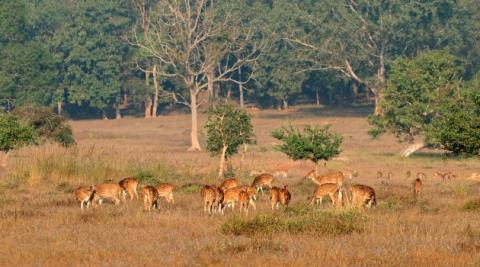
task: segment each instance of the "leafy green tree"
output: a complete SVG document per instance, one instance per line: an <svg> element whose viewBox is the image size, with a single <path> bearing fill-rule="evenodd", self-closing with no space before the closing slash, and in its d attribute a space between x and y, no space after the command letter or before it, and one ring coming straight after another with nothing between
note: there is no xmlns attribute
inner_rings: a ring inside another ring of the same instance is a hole
<svg viewBox="0 0 480 267"><path fill-rule="evenodd" d="M133 24L133 20L129 0L104 0L100 1L88 0L84 1L77 1L67 4L66 18L61 26L56 31L53 37L53 49L60 60L61 89L58 94L62 95L62 90L66 93L68 103L80 105L85 103L92 107L103 111L104 115L107 108L113 107L116 103L122 90L124 80L122 74L122 69L128 64L127 59L129 55L128 45L121 38Z"/></svg>
<svg viewBox="0 0 480 267"><path fill-rule="evenodd" d="M330 132L329 126L321 127L313 127L308 125L304 127L303 132L291 126L287 127L283 127L272 132L273 137L283 142L283 144L275 146L277 147L275 148L284 153L293 160L311 160L315 165L315 170L318 174L318 164L321 159L327 161L341 153L341 146L343 139L340 135Z"/></svg>
<svg viewBox="0 0 480 267"><path fill-rule="evenodd" d="M0 163L0 168L5 168L7 165L7 161L10 151L26 145L33 144L36 142L36 133L32 127L15 116L11 114L2 112L0 115L0 150L6 154L3 158Z"/></svg>
<svg viewBox="0 0 480 267"><path fill-rule="evenodd" d="M238 148L242 145L251 143L254 134L251 122L251 116L245 111L228 104L213 106L209 109L208 115L209 114L205 128L207 131L207 140L206 149L210 152L212 156L216 156L220 155L219 177L223 177L225 166L225 162L232 156L238 152Z"/></svg>
<svg viewBox="0 0 480 267"><path fill-rule="evenodd" d="M475 146L473 139L477 138L475 132L477 122L476 115L478 110L476 106L475 89L469 93L463 89L459 79L463 73L463 69L452 55L445 51L432 51L421 54L412 60L402 59L396 60L392 67L392 73L385 94L385 99L382 107L385 111L383 116L373 116L369 119L373 126L368 133L375 137L387 131L394 133L400 141L414 142L418 138L425 139L413 145L403 152L403 156L408 156L415 151L424 147L442 148L456 152L472 152L471 146ZM462 107L468 107L470 110L462 110Z"/></svg>
<svg viewBox="0 0 480 267"><path fill-rule="evenodd" d="M470 88L465 89L455 96L451 97L442 98L438 107L439 113L432 122L432 131L428 132L427 140L434 144L440 144L442 148L451 151L455 154L461 154L480 155L480 96L479 91L480 79L477 78L475 83L472 83Z"/></svg>

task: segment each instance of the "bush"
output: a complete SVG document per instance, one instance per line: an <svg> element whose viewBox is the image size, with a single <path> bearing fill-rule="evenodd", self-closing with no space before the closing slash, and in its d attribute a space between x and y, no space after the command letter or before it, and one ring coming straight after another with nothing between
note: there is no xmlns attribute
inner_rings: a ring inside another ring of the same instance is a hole
<svg viewBox="0 0 480 267"><path fill-rule="evenodd" d="M39 137L42 142L49 140L59 143L67 147L76 143L75 142L71 128L64 117L53 113L51 109L47 107L31 106L26 106L15 109L13 113L32 127Z"/></svg>
<svg viewBox="0 0 480 267"><path fill-rule="evenodd" d="M301 131L292 127L283 127L272 132L273 137L283 142L284 143L275 147L275 148L294 160L311 160L317 167L320 160L325 160L327 161L341 152L341 146L343 139L340 135L329 132L329 126L319 128L306 125L302 131Z"/></svg>
<svg viewBox="0 0 480 267"><path fill-rule="evenodd" d="M336 236L339 235L346 235L354 233L359 233L363 231L365 219L360 213L354 211L338 212L312 211L305 213L305 209L300 212L294 212L285 216L278 216L274 214L266 214L258 215L251 219L247 219L235 217L226 222L222 226L222 233L226 234L241 235L269 234L280 233L299 234L306 233L319 236L330 235Z"/></svg>
<svg viewBox="0 0 480 267"><path fill-rule="evenodd" d="M36 142L36 135L34 129L27 124L20 121L17 117L10 114L4 113L0 113L0 150L7 152L18 147L25 145L32 144Z"/></svg>

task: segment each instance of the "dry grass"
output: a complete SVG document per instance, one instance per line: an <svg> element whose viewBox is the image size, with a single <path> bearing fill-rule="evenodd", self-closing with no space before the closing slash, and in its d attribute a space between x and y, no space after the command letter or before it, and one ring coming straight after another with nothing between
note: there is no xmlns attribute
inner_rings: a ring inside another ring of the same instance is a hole
<svg viewBox="0 0 480 267"><path fill-rule="evenodd" d="M269 171L288 170L290 178L280 181L290 185L293 198L291 208L270 212L267 196L259 196L258 210L247 217L228 211L224 217L204 215L197 186L190 183L217 183L215 176L218 160L210 158L207 153L186 153L189 137L189 116L174 115L151 119L126 119L118 121L72 121L78 144L76 148L66 149L53 145L25 148L14 153L10 159L8 174L3 173L0 184L0 266L38 265L57 266L99 265L116 266L139 265L202 265L254 265L393 266L480 266L480 205L478 199L480 183L466 179L480 168L478 159L445 159L440 154L427 151L407 160L396 155L404 147L390 135L375 141L366 136L367 125L365 117L354 112L327 111L306 107L290 113L270 111L256 113L253 120L258 144L250 147L243 160L240 155L232 160L237 176L245 182L252 180L248 175L251 169ZM370 185L377 190L378 206L370 211L332 210L328 206L312 208L307 206L314 187L308 182L299 183L300 179L311 167L310 163L292 161L272 149L271 129L290 123L295 125L312 124L332 124L334 130L345 136L344 150L341 157L328 163L326 168L356 170L361 174L352 181ZM173 206L161 201L159 210L148 213L143 212L138 201L119 206L105 205L98 209L81 212L71 193L75 187L110 180L116 181L127 175L138 176L145 185L159 181L174 183L178 188ZM412 181L405 178L406 170L425 172L424 190L415 204L412 198ZM451 171L459 177L458 181L443 182L432 177L433 171ZM392 179L376 179L376 171L393 172Z"/></svg>

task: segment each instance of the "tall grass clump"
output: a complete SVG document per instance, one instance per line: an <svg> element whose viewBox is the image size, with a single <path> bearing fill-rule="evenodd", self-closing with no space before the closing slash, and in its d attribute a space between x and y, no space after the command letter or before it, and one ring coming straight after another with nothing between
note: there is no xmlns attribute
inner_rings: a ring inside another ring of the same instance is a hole
<svg viewBox="0 0 480 267"><path fill-rule="evenodd" d="M462 206L462 210L467 211L475 211L480 210L480 199L472 199L474 200L470 200L463 204L465 205Z"/></svg>
<svg viewBox="0 0 480 267"><path fill-rule="evenodd" d="M301 234L309 234L319 236L332 235L330 236L346 235L363 232L366 219L362 214L353 210L348 211L333 212L329 211L310 211L305 213L301 212L288 213L284 215L268 214L264 214L258 215L252 218L245 218L235 217L230 219L222 225L221 229L223 234L244 235L249 235L264 234L268 235L276 233Z"/></svg>

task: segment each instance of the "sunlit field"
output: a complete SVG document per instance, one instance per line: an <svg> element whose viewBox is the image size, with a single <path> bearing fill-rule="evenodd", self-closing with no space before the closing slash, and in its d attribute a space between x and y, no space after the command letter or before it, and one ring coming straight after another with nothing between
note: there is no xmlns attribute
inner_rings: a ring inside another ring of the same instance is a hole
<svg viewBox="0 0 480 267"><path fill-rule="evenodd" d="M480 265L480 183L471 175L480 172L479 159L452 158L435 151L423 150L407 159L397 155L407 144L398 143L391 134L374 141L367 135L369 110L327 110L311 107L299 107L288 111L252 111L256 143L231 159L234 175L245 183L252 183L251 171L288 171L288 178L277 178L276 185L287 184L292 194L292 202L289 208L271 212L268 194L259 195L256 212L251 209L248 216L227 210L225 216L204 214L198 184L220 184L216 177L219 159L210 157L207 152L188 152L190 119L188 114L161 116L155 119L127 118L120 120L71 121L77 143L76 147L66 149L53 144L24 148L14 152L9 161L8 170L2 170L0 193L0 266L126 266L130 265L153 266L239 266L476 266ZM273 148L276 140L270 136L272 130L290 123L295 126L331 124L332 130L344 136L343 152L320 169L322 173L331 170L356 170L360 174L347 182L370 185L376 190L378 205L371 210L333 209L329 203L314 207L309 206L314 184L301 178L314 167L310 162L294 162ZM117 181L126 176L135 176L143 185L167 182L176 185L175 204L168 204L161 199L158 211L144 212L140 200L115 205L108 203L97 208L81 211L73 196L73 190L80 185L90 185L108 181ZM407 179L406 171L426 173L424 188L417 201L413 201L412 177ZM452 182L433 177L435 171L453 172L458 178ZM377 178L377 171L393 173L391 178ZM201 125L206 121L202 113Z"/></svg>

